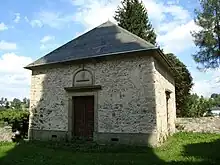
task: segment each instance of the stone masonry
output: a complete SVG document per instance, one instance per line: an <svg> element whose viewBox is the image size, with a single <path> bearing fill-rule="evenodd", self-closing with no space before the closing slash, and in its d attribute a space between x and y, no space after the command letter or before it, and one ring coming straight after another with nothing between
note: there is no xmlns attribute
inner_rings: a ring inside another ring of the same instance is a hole
<svg viewBox="0 0 220 165"><path fill-rule="evenodd" d="M153 57L136 54L125 58L124 56L116 57L110 57L97 60L89 61L82 63L73 62L67 65L59 65L38 69L32 71L31 83L30 114L29 138L38 139L44 139L49 140L51 136L50 132L54 132L63 136L68 134L68 94L63 87L73 87L73 78L76 71L85 68L91 72L94 79L94 85L101 85L102 89L96 92L98 96L97 103L97 118L95 119L97 123L97 131L96 129L97 138L106 137L105 135L111 135L115 134L122 135L131 136L135 138L133 135L141 136L146 133L150 139L143 139L153 145L158 145L159 141L170 133L172 134L175 129L175 91L174 82L171 76ZM167 90L171 91L171 96L169 100L169 111L167 117L166 104L166 98L165 91ZM130 138L127 143L132 140Z"/></svg>
<svg viewBox="0 0 220 165"><path fill-rule="evenodd" d="M220 133L220 117L203 117L199 118L177 118L176 123L177 131L190 132L208 133Z"/></svg>
<svg viewBox="0 0 220 165"><path fill-rule="evenodd" d="M13 134L12 129L12 127L10 126L3 126L5 127L0 127L0 141L5 141L3 142L8 141L12 141L12 139L11 139Z"/></svg>
<svg viewBox="0 0 220 165"><path fill-rule="evenodd" d="M169 134L173 134L175 131L175 118L176 114L175 95L175 91L174 80L173 78L166 68L161 65L158 61L154 60L154 69L155 89L156 108L157 118L157 128L158 138L159 142L163 142L167 137ZM168 111L167 113L166 96L165 91L168 91L172 93L170 93L170 97L168 101Z"/></svg>

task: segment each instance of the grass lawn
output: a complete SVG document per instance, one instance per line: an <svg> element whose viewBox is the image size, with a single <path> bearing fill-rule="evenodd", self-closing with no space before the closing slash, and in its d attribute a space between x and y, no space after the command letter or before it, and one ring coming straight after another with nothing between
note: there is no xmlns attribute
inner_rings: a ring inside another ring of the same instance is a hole
<svg viewBox="0 0 220 165"><path fill-rule="evenodd" d="M108 146L98 146L94 144L85 144L80 143L74 144L63 144L39 143L24 143L16 146L14 143L0 143L0 165L146 165L150 164L154 165L161 164L191 164L195 165L200 164L220 164L220 135L215 134L181 133L177 133L164 144L161 147L153 149L144 147Z"/></svg>

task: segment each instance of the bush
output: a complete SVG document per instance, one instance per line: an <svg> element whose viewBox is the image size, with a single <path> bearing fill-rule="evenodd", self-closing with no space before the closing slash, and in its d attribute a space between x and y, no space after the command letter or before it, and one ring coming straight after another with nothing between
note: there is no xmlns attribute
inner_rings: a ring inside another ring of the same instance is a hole
<svg viewBox="0 0 220 165"><path fill-rule="evenodd" d="M185 109L182 117L202 117L207 110L211 108L214 104L212 99L208 98L210 99L205 98L201 96L201 97L196 94L191 94L186 100L187 102L185 106Z"/></svg>
<svg viewBox="0 0 220 165"><path fill-rule="evenodd" d="M28 111L18 110L2 110L4 111L0 111L0 121L2 122L6 122L10 125L12 126L12 130L14 131L18 130L21 131L22 136L27 136L28 130L29 117L29 113Z"/></svg>

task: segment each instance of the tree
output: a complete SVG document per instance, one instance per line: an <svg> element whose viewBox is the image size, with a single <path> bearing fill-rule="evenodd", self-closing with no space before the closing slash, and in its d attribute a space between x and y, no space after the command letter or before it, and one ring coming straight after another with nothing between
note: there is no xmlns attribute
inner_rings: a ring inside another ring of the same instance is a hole
<svg viewBox="0 0 220 165"><path fill-rule="evenodd" d="M187 98L187 102L185 106L185 111L182 112L182 116L185 117L196 117L196 116L198 109L198 104L199 96L197 94L193 94L188 97Z"/></svg>
<svg viewBox="0 0 220 165"><path fill-rule="evenodd" d="M11 106L15 108L15 109L19 109L19 111L22 107L21 104L22 106L22 102L18 99L16 98L15 97L11 103Z"/></svg>
<svg viewBox="0 0 220 165"><path fill-rule="evenodd" d="M24 97L23 102L25 108L29 108L30 100L26 98L25 99Z"/></svg>
<svg viewBox="0 0 220 165"><path fill-rule="evenodd" d="M4 100L3 96L0 100L0 107L3 107L4 105Z"/></svg>
<svg viewBox="0 0 220 165"><path fill-rule="evenodd" d="M177 72L173 72L174 76L175 84L176 102L177 116L184 116L184 112L186 108L187 98L188 97L190 96L190 91L193 85L193 80L189 71L187 68L174 54L170 53L171 54L166 54L167 57L171 64L172 63L174 67L175 65L175 70L177 70Z"/></svg>
<svg viewBox="0 0 220 165"><path fill-rule="evenodd" d="M0 107L3 108L5 107L7 102L8 102L7 99L7 98L2 97L0 100Z"/></svg>
<svg viewBox="0 0 220 165"><path fill-rule="evenodd" d="M213 104L213 106L217 106L220 107L220 95L218 94L212 94L211 97Z"/></svg>
<svg viewBox="0 0 220 165"><path fill-rule="evenodd" d="M5 105L5 108L8 109L10 108L9 102L7 101Z"/></svg>
<svg viewBox="0 0 220 165"><path fill-rule="evenodd" d="M215 99L216 98L220 95L216 93L212 93L214 94L211 94L211 98Z"/></svg>
<svg viewBox="0 0 220 165"><path fill-rule="evenodd" d="M193 94L191 95L187 98L186 107L185 111L183 111L183 116L186 117L201 117L206 113L204 112L208 112L211 108L212 106L213 108L213 100L211 98L207 99L201 96L200 98L197 94Z"/></svg>
<svg viewBox="0 0 220 165"><path fill-rule="evenodd" d="M155 45L156 43L156 35L148 18L147 10L146 9L143 3L138 0L123 0L121 4L122 4L122 7L118 7L117 12L116 10L114 18L118 23L118 25L127 30L149 42Z"/></svg>
<svg viewBox="0 0 220 165"><path fill-rule="evenodd" d="M219 67L220 61L220 1L218 0L200 0L201 8L202 9L199 9L195 10L196 17L195 22L200 28L200 30L196 32L192 32L192 36L194 37L194 42L197 47L198 45L199 51L195 53L193 56L194 60L199 64L201 64L202 68L215 68Z"/></svg>

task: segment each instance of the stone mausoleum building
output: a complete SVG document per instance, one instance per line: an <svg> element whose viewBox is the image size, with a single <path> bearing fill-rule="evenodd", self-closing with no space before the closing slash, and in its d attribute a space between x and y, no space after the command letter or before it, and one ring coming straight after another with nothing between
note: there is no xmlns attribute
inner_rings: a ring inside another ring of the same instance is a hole
<svg viewBox="0 0 220 165"><path fill-rule="evenodd" d="M175 89L172 66L168 61L165 55L156 47L142 39L120 27L108 21L60 47L25 67L27 69L32 70L31 83L30 110L29 139L40 140L69 140L76 137L84 138L93 140L101 144L109 143L113 143L137 145L147 145L156 146L165 140L167 136L174 133L175 129Z"/></svg>

